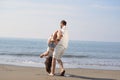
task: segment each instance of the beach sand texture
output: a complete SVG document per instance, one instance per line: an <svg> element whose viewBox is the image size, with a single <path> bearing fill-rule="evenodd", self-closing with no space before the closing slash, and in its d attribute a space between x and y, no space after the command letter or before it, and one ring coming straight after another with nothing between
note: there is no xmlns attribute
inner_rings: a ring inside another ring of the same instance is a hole
<svg viewBox="0 0 120 80"><path fill-rule="evenodd" d="M44 68L40 68L26 67L16 66L4 65L0 65L0 80L120 80L120 71L114 70L102 70L86 69L66 69L66 75L64 77L60 76L57 75L53 77L49 76L48 75L45 70ZM56 71L58 74L59 70L59 69L57 69Z"/></svg>

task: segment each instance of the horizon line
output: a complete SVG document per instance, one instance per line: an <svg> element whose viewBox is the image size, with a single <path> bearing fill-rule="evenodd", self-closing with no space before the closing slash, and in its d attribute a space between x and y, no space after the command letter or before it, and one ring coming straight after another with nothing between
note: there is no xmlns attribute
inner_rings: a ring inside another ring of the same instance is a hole
<svg viewBox="0 0 120 80"><path fill-rule="evenodd" d="M0 37L1 40L2 38L5 39L9 38L10 39L27 39L40 40L48 40L45 38L34 38L30 37L32 38L19 37ZM74 40L70 39L69 41L74 41L87 42L109 42L107 43L111 42L116 43L120 43L120 41L106 41L98 40L100 41L88 40L76 40L72 39Z"/></svg>

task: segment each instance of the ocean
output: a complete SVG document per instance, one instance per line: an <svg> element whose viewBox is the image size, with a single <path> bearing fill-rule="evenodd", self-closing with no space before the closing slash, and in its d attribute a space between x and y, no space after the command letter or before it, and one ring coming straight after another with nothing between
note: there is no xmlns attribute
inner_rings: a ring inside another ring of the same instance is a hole
<svg viewBox="0 0 120 80"><path fill-rule="evenodd" d="M113 70L120 70L120 42L104 42L86 41L69 41L69 46L64 55L62 59L64 64L64 67L67 68L79 68L96 69ZM13 65L21 66L38 67L45 67L44 63L45 59L46 58L39 58L39 55L45 51L46 51L47 47L47 40L39 39L28 39L10 38L0 38L0 64L4 64ZM58 68L58 65L57 66Z"/></svg>

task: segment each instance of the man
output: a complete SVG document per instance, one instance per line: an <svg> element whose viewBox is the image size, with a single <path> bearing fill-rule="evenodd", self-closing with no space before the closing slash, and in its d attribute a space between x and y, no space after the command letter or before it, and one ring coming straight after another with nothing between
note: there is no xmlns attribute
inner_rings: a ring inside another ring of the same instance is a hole
<svg viewBox="0 0 120 80"><path fill-rule="evenodd" d="M60 31L58 35L60 38L57 39L58 43L56 47L55 48L55 49L53 53L52 64L51 69L51 73L48 75L53 76L54 76L55 73L56 61L57 60L60 66L60 75L63 76L64 76L65 72L65 70L63 66L63 62L62 62L61 58L65 51L68 45L68 32L66 24L67 26L67 22L64 20L63 19L60 23L60 30L58 31Z"/></svg>

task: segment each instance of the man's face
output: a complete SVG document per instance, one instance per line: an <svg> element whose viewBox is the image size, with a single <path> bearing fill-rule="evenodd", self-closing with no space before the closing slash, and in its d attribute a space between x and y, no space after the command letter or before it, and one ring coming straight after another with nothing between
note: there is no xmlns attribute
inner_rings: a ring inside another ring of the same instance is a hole
<svg viewBox="0 0 120 80"><path fill-rule="evenodd" d="M60 28L64 27L63 26L62 22L61 24L60 22Z"/></svg>

